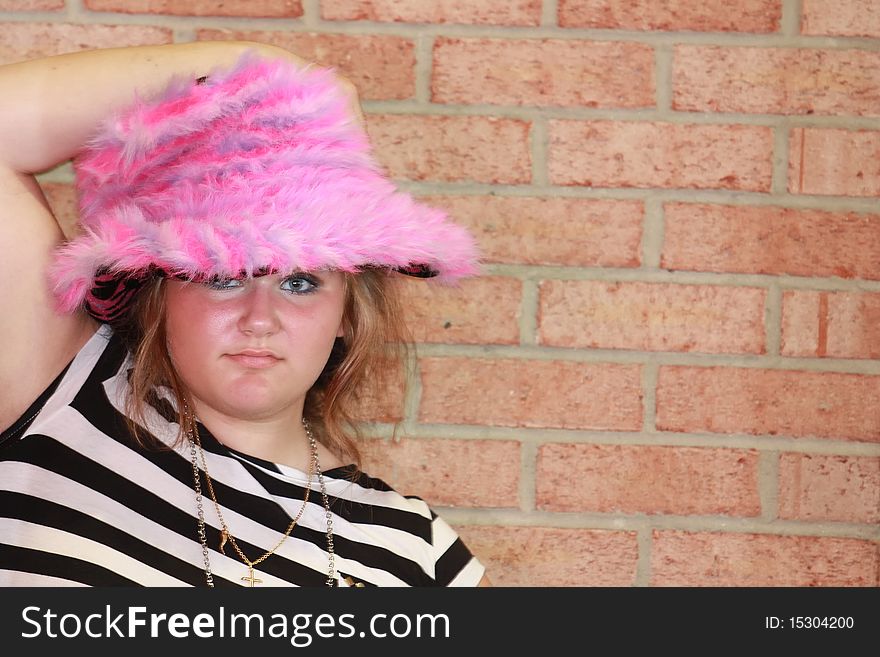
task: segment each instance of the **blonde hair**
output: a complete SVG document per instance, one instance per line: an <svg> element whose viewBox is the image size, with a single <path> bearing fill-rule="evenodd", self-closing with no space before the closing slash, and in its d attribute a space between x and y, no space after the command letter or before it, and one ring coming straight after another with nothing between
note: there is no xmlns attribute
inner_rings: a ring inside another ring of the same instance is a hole
<svg viewBox="0 0 880 657"><path fill-rule="evenodd" d="M380 269L365 269L356 274L343 272L345 291L342 338L337 338L324 369L306 395L303 412L317 440L342 457L359 467L361 458L358 446L363 433L356 416L358 404L364 399L371 399L385 391L390 382L395 381L406 361L412 340L404 319L396 276ZM192 406L188 391L173 365L167 349L166 330L166 278L156 278L145 285L139 292L126 321L115 327L133 355L133 368L129 375L129 393L126 404L126 423L135 441L145 448L164 447L145 429L147 408L158 401L156 388L166 386L177 403L177 420L181 428L176 440L182 442L190 431L196 430L194 417L184 412L185 404Z"/></svg>

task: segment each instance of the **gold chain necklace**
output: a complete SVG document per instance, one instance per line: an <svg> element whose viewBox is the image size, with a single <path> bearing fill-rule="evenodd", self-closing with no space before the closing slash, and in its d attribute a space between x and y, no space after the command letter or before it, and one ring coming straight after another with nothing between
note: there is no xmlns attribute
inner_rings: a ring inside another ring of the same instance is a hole
<svg viewBox="0 0 880 657"><path fill-rule="evenodd" d="M274 547L252 562L240 548L223 518L208 470L204 452L199 435L188 430L187 435L190 444L198 517L198 532L202 548L205 567L206 580L209 587L214 587L213 576L211 571L204 516L203 501L196 448L200 455L208 489L222 528L219 550L225 555L224 544L229 541L238 555L248 567L248 576L240 579L249 583L251 587L263 581L254 577L254 567L261 563L274 553L288 537L304 512L311 492L311 476L317 474L321 490L327 526L326 532L329 560L328 576L325 584L331 587L335 585L335 558L332 528L332 515L323 474L320 468L317 445L307 421L304 417L302 421L308 438L310 449L310 464L307 476L308 482L304 499L299 511L288 526L283 536ZM189 412L185 404L185 412Z"/></svg>

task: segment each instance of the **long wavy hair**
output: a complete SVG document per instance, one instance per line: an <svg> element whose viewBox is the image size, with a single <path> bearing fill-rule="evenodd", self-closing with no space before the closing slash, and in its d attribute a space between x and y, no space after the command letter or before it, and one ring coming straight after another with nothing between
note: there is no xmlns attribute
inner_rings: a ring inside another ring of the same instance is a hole
<svg viewBox="0 0 880 657"><path fill-rule="evenodd" d="M344 272L344 292L343 336L336 339L324 369L306 395L303 412L316 439L340 456L360 467L361 456L358 444L362 436L362 428L357 418L358 406L364 398L371 399L383 392L391 382L396 381L406 362L412 342L411 334L405 324L397 278L385 270L367 268L356 274ZM145 427L147 410L157 399L156 389L164 385L175 398L180 431L177 440L183 442L188 433L196 431L194 417L183 410L193 405L190 395L174 367L167 349L166 330L166 279L159 276L140 289L126 320L115 327L133 355L133 368L129 375L130 389L126 404L126 424L135 441L143 447L160 449L164 447Z"/></svg>

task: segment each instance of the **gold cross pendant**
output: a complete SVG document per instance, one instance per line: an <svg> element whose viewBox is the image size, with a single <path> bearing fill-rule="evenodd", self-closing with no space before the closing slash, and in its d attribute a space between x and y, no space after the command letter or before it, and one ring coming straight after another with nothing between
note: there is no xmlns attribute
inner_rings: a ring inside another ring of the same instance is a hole
<svg viewBox="0 0 880 657"><path fill-rule="evenodd" d="M248 566L249 570L249 576L240 578L243 581L248 581L250 587L254 587L256 583L262 583L262 580L254 577L254 570L252 566Z"/></svg>

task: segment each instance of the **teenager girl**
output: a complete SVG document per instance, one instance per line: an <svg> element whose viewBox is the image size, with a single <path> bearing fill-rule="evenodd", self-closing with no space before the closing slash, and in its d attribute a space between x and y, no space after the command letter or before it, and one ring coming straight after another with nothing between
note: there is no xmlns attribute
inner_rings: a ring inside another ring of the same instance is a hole
<svg viewBox="0 0 880 657"><path fill-rule="evenodd" d="M357 429L352 407L370 385L399 363L406 344L405 313L394 294L396 278L413 275L444 284L478 272L474 241L462 227L392 186L370 154L356 95L348 81L263 43L207 43L97 50L0 66L0 419L0 585L280 586L487 586L484 569L451 528L420 499L404 496L358 469ZM79 206L79 230L66 240L33 175L73 158Z"/></svg>

